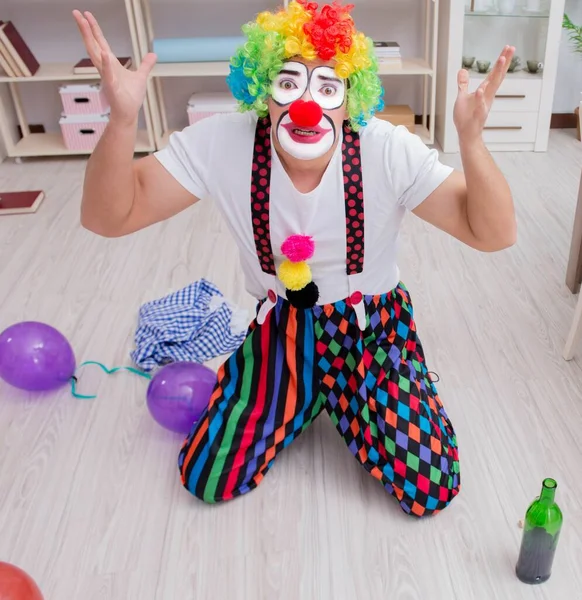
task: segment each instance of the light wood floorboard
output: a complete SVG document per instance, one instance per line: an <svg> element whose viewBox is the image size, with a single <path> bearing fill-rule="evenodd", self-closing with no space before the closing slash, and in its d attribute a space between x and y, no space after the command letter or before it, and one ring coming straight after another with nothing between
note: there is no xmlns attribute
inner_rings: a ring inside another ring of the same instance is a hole
<svg viewBox="0 0 582 600"><path fill-rule="evenodd" d="M164 600L185 599L306 600L349 599L568 600L580 597L582 582L582 347L570 363L560 357L576 304L564 283L582 156L582 147L570 131L553 131L547 154L505 153L494 156L512 186L520 220L517 246L495 255L477 253L412 217L406 218L400 249L402 278L412 294L417 322L430 368L440 374L439 389L459 438L463 489L452 505L435 519L416 521L403 514L386 492L357 465L325 415L282 454L257 491L219 507L200 504L180 486L176 462L182 437L163 430L150 418L145 405L146 380L122 371L110 376L89 366L80 373L79 391L99 394L96 400L75 400L66 389L47 396L18 392L0 381L0 559L18 564L36 578L47 600ZM0 164L2 189L43 188L48 196L37 214L0 218L0 329L20 320L39 319L58 327L72 343L78 361L96 360L111 366L128 365L139 305L206 276L231 299L252 312L255 302L245 294L234 243L212 204L201 204L168 221L123 239L103 240L79 227L79 207L85 160L72 158ZM524 586L513 576L521 532L517 525L546 475L556 477L565 524L551 580L540 587ZM443 161L460 167L459 156L444 156Z"/></svg>

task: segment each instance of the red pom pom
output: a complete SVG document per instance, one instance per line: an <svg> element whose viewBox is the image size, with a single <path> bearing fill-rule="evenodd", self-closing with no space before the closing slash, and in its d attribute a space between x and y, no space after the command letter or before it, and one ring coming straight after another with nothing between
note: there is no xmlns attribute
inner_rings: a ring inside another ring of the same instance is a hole
<svg viewBox="0 0 582 600"><path fill-rule="evenodd" d="M306 101L299 99L292 103L289 109L289 115L292 121L300 127L314 127L320 122L323 115L322 107L314 101Z"/></svg>

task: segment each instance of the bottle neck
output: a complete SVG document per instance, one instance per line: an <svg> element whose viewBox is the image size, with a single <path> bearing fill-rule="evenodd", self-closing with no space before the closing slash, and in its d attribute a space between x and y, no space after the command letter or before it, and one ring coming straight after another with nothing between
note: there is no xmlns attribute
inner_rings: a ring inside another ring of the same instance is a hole
<svg viewBox="0 0 582 600"><path fill-rule="evenodd" d="M550 505L554 503L557 484L553 479L545 479L543 483L540 495L539 501L545 505Z"/></svg>

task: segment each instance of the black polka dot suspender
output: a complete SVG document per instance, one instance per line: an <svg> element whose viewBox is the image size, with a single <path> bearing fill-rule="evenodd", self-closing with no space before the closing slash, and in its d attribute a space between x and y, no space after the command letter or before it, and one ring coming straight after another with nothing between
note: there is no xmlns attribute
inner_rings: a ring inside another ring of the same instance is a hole
<svg viewBox="0 0 582 600"><path fill-rule="evenodd" d="M364 209L362 172L359 135L351 130L346 120L343 127L342 162L346 223L346 273L350 275L362 272L364 264ZM251 183L251 208L252 224L257 256L263 272L276 276L276 271L271 242L269 216L271 164L271 147L270 138L271 126L269 116L258 120L255 133ZM299 234L304 233L308 236L309 232L297 232ZM301 307L306 307L300 301ZM290 302L294 304L290 296Z"/></svg>
<svg viewBox="0 0 582 600"><path fill-rule="evenodd" d="M271 173L271 165L270 118L258 119L255 134L251 186L252 223L257 255L263 271L272 275L276 275L275 266L271 243L269 217L270 177Z"/></svg>
<svg viewBox="0 0 582 600"><path fill-rule="evenodd" d="M360 142L359 135L351 130L348 125L344 123L344 138L342 146L342 165L344 176L344 188L346 223L346 267L348 275L362 272L364 264L364 210L363 191L362 170L360 152Z"/></svg>

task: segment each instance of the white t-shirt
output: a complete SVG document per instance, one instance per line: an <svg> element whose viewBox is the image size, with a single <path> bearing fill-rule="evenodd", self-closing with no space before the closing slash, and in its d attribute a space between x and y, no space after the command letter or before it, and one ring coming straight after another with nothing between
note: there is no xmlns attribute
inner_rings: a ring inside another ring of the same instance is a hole
<svg viewBox="0 0 582 600"><path fill-rule="evenodd" d="M415 135L402 126L397 127L374 117L359 133L364 197L364 268L362 273L347 276L346 270L346 231L341 139L317 189L309 193L297 192L273 147L270 192L270 234L276 269L285 259L280 249L284 240L293 233L312 236L315 243L314 256L308 261L320 294L318 304L325 304L345 299L355 291L371 295L387 293L398 284L397 243L399 228L406 211L414 209L449 176L453 169L439 162L438 151L429 148ZM250 192L256 116L252 112L213 115L172 134L166 147L154 154L181 185L201 200L212 199L216 202L238 245L248 293L258 299L264 298L270 289L285 298L285 288L277 277L262 272L257 256L252 226Z"/></svg>

